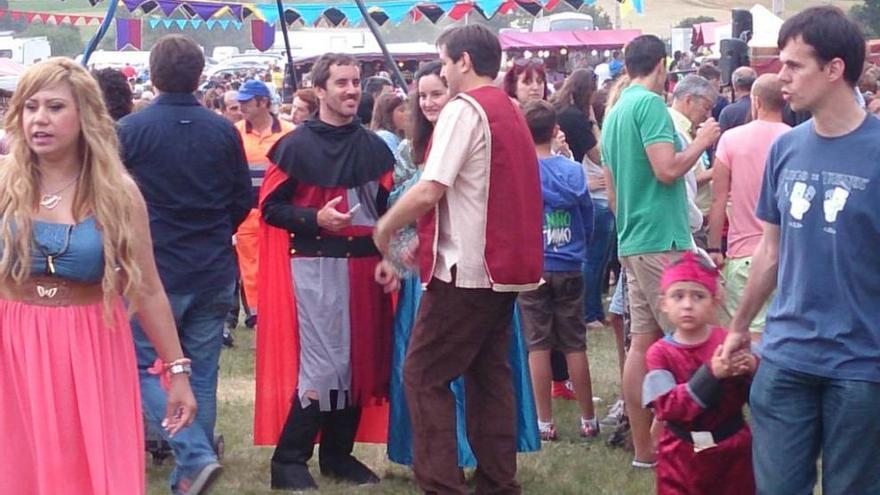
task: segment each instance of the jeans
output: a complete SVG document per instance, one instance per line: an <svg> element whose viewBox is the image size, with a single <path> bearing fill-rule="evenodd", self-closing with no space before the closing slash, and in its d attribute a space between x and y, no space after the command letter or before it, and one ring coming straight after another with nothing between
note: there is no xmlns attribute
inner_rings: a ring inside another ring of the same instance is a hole
<svg viewBox="0 0 880 495"><path fill-rule="evenodd" d="M751 387L750 403L753 420L753 458L758 495L811 495L817 480L817 458L822 455L822 487L824 495L880 495L880 459L875 451L880 442L880 383L831 379L784 369L762 360Z"/></svg>
<svg viewBox="0 0 880 495"><path fill-rule="evenodd" d="M225 287L186 294L168 294L178 333L185 356L192 360L193 374L190 381L198 406L198 410L194 423L176 434L172 439L168 437L161 425L166 413L167 393L161 388L158 377L147 372L157 358L157 354L137 320L131 321L138 363L142 400L145 417L173 448L177 465L171 476L171 487L175 487L182 477L188 477L196 474L201 467L217 460L213 447L213 436L216 417L216 394L218 378L219 359L222 347L224 322L231 306L235 283Z"/></svg>
<svg viewBox="0 0 880 495"><path fill-rule="evenodd" d="M615 232L615 217L609 206L608 201L603 199L593 199L594 211L594 228L591 240L587 248L587 259L583 269L583 273L585 284L585 297L584 320L588 322L597 321L604 321L605 317L602 304L603 282L610 256Z"/></svg>

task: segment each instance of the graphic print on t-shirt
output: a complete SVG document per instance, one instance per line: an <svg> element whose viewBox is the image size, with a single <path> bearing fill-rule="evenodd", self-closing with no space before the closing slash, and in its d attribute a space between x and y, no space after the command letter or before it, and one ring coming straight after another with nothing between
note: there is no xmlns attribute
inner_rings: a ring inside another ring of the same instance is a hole
<svg viewBox="0 0 880 495"><path fill-rule="evenodd" d="M830 234L837 234L835 225L840 215L844 210L851 195L855 191L864 191L871 179L853 175L830 172L812 173L802 170L786 170L783 175L785 186L784 191L788 192L789 206L789 213L794 220L788 223L790 227L799 228L803 226L801 222L811 208L813 199L816 195L816 186L821 187L824 192L822 207L825 224L824 231Z"/></svg>
<svg viewBox="0 0 880 495"><path fill-rule="evenodd" d="M811 201L815 194L815 188L799 181L794 183L790 197L790 213L792 217L799 221L803 220L804 214L811 208Z"/></svg>
<svg viewBox="0 0 880 495"><path fill-rule="evenodd" d="M557 251L571 242L572 234L572 217L570 212L565 210L553 210L545 213L544 232L545 246Z"/></svg>

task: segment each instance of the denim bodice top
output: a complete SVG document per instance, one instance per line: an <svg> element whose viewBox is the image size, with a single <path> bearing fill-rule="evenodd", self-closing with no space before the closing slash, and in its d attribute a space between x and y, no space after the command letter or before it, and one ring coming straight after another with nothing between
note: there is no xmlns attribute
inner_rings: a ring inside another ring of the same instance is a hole
<svg viewBox="0 0 880 495"><path fill-rule="evenodd" d="M49 275L84 283L97 283L102 280L104 268L104 259L102 235L98 229L94 217L90 217L75 225L33 221L33 241L31 271L32 275Z"/></svg>

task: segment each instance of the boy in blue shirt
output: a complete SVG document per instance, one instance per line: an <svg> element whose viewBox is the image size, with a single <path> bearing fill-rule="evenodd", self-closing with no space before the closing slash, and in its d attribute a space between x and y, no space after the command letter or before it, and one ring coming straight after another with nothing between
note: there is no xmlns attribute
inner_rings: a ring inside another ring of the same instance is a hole
<svg viewBox="0 0 880 495"><path fill-rule="evenodd" d="M581 411L580 435L586 438L597 437L599 429L594 413L589 365L586 353L586 337L582 314L584 295L584 284L581 268L586 259L587 247L593 228L593 207L584 171L580 164L552 153L551 144L559 130L555 108L545 101L534 101L524 106L524 114L535 144L540 166L544 211L544 232L545 250L543 283L538 289L520 294L518 301L521 310L524 333L529 352L529 362L542 440L557 440L557 433L552 417L550 388L552 376L550 362L550 353L554 348L565 354L571 379Z"/></svg>

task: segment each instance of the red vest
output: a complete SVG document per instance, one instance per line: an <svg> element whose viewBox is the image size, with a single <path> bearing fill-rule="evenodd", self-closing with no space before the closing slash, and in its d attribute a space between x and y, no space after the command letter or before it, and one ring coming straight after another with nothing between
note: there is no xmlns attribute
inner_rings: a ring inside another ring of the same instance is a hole
<svg viewBox="0 0 880 495"><path fill-rule="evenodd" d="M493 86L484 86L457 96L473 105L481 115L482 124L489 129L490 158L485 253L486 268L494 291L517 291L532 290L539 284L543 271L543 203L538 161L531 135L521 111L505 92ZM437 255L438 211L436 207L419 220L420 272L423 283L428 283L433 275Z"/></svg>

